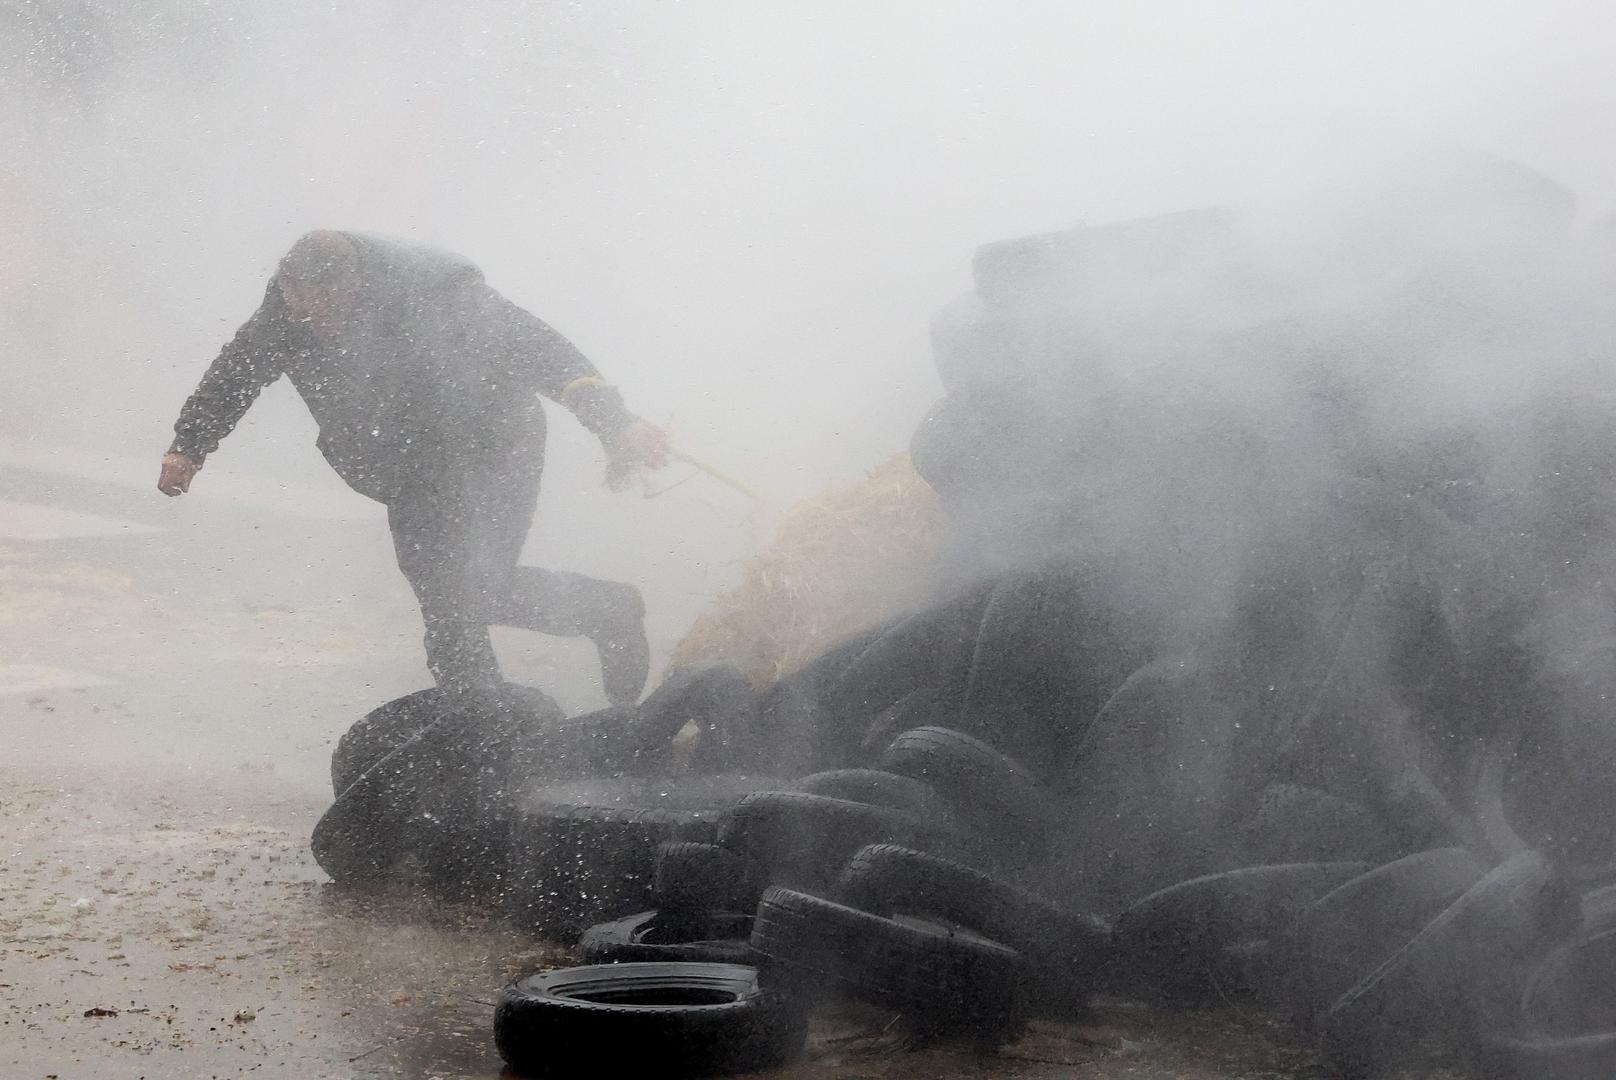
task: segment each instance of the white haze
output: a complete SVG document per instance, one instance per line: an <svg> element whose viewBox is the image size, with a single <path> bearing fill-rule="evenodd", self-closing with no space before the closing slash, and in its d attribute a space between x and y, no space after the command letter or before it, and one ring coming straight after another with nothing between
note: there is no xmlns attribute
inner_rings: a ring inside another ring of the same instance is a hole
<svg viewBox="0 0 1616 1080"><path fill-rule="evenodd" d="M820 3L640 4L206 2L202 0L7 2L0 9L0 136L10 152L0 176L0 332L8 346L0 439L52 451L104 450L156 462L179 404L212 354L254 307L276 258L299 232L318 226L388 232L455 249L481 264L493 284L571 336L652 420L669 421L683 445L769 491L774 510L898 451L939 391L926 340L930 313L968 287L971 250L998 237L1244 199L1276 189L1278 146L1335 122L1432 135L1520 160L1574 189L1585 221L1616 207L1616 82L1607 77L1616 13L1605 3ZM761 535L733 496L695 481L657 502L607 499L588 440L564 421L552 424L553 455L533 547L543 563L641 579L668 637ZM327 485L308 416L287 386L264 396L198 483L199 494L224 469Z"/></svg>

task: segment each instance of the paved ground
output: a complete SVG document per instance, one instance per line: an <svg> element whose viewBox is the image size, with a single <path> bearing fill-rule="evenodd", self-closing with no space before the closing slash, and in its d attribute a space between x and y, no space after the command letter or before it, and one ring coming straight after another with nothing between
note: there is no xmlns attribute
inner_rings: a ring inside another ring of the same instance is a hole
<svg viewBox="0 0 1616 1080"><path fill-rule="evenodd" d="M520 938L489 914L393 898L358 899L336 893L307 854L307 835L329 800L328 761L336 737L367 708L424 684L415 615L376 508L331 489L308 492L209 473L215 491L171 502L148 493L151 478L125 464L0 458L0 827L0 1075L8 1078L371 1077L491 1078L500 1072L490 1039L491 1000L506 978L567 960L565 949ZM1283 1027L1233 1012L1170 1016L1116 1006L1089 1028L1041 1027L996 1058L975 1058L956 1048L906 1053L882 1033L885 1017L850 1012L820 1016L808 1059L782 1074L798 1078L935 1077L1245 1078L1322 1076ZM599 704L588 646L502 639L512 677L551 689L574 711Z"/></svg>

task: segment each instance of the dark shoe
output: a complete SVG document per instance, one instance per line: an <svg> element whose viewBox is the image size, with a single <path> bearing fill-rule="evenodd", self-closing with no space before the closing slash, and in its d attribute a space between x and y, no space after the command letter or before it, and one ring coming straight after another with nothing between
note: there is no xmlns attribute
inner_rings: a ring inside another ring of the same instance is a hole
<svg viewBox="0 0 1616 1080"><path fill-rule="evenodd" d="M601 629L590 635L596 646L600 658L603 688L607 699L614 706L630 705L638 701L646 683L649 670L649 646L644 626L643 605L637 590L632 590L632 603L626 603L610 611L602 621Z"/></svg>

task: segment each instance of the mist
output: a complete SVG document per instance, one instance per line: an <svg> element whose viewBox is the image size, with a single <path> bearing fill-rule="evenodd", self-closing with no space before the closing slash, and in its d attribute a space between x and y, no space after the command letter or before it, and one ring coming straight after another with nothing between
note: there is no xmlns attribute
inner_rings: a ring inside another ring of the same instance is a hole
<svg viewBox="0 0 1616 1080"><path fill-rule="evenodd" d="M169 415L206 361L254 304L275 257L308 227L365 228L460 250L482 266L491 282L571 336L627 392L632 406L714 461L741 463L782 507L901 448L937 390L925 336L930 313L968 284L970 251L999 237L1233 200L1274 185L1273 148L1337 117L1469 143L1540 168L1578 192L1580 213L1595 218L1613 208L1611 150L1585 136L1616 108L1597 44L1612 18L1599 4L1489 6L1486 18L1448 4L1372 5L1348 13L1304 6L1152 4L1114 12L1056 5L1001 11L974 5L464 5L451 14L429 6L85 3L7 5L4 134L13 154L5 192L5 334L13 347L6 440L160 449ZM252 412L219 461L261 475L324 479L301 406L280 386ZM557 423L542 522L567 518L594 487L585 444ZM690 523L617 507L606 522L688 541ZM654 543L613 569L657 559Z"/></svg>
<svg viewBox="0 0 1616 1080"><path fill-rule="evenodd" d="M1610 332L1616 328L1616 83L1608 75L1616 15L1607 3L1142 3L594 3L175 0L0 0L0 338L7 346L0 414L1 495L67 512L129 519L174 545L149 579L91 541L44 542L39 554L129 573L112 614L57 613L60 656L17 631L14 663L62 665L117 686L167 651L197 656L194 679L169 655L135 707L141 723L111 730L114 692L93 681L27 698L24 765L60 780L106 768L323 800L327 754L343 725L382 700L423 685L418 614L393 563L382 508L345 488L314 449L315 423L285 379L264 393L179 504L149 491L179 403L258 301L287 246L313 228L374 232L461 253L503 294L560 330L673 442L764 495L755 502L683 465L656 479L653 499L606 492L598 442L552 406L543 492L524 561L635 583L646 598L654 671L717 595L738 582L792 505L870 472L955 417L939 403L1007 398L1017 432L1058 432L1059 454L1038 443L944 497L953 543L928 602L1077 555L1101 578L1104 602L1156 656L1239 668L1254 578L1329 563L1399 513L1364 490L1417 495L1447 516L1421 589L1463 597L1471 622L1444 627L1456 641L1509 636L1520 667L1454 676L1494 690L1518 674L1565 705L1563 754L1604 760L1603 684L1577 665L1610 638L1613 617L1595 598L1613 549L1600 464L1611 439ZM572 716L600 707L589 644L501 630L495 639L511 677L542 687ZM1019 335L1003 367L947 346L990 311ZM1476 765L1446 732L1409 753L1436 759L1457 800ZM1511 690L1477 711L1468 733L1515 740ZM1391 675L1396 631L1388 615L1355 691ZM1590 809L1540 776L1527 795L1566 818ZM181 602L200 581L226 594L198 620ZM1210 745L1235 739L1210 709L1191 718ZM1171 214L1189 237L1129 245ZM932 450L980 463L977 443L950 435ZM1194 783L1223 784L1228 762L1210 749ZM1296 615L1314 633L1333 617L1320 605ZM248 612L256 638L217 630Z"/></svg>
<svg viewBox="0 0 1616 1080"><path fill-rule="evenodd" d="M627 391L631 405L708 459L743 469L779 508L900 450L937 391L925 330L932 312L967 285L971 250L998 237L1216 203L1274 188L1274 146L1310 138L1333 116L1470 143L1541 168L1578 192L1580 213L1594 218L1616 206L1609 148L1583 135L1616 109L1596 43L1612 18L1599 4L1491 7L1485 19L1444 4L1372 5L1348 13L1288 5L1147 4L1123 12L1019 5L1012 13L974 5L464 5L451 14L429 6L79 3L6 7L3 132L13 155L5 186L4 331L13 348L4 424L8 443L75 444L148 457L199 369L254 305L273 262L294 236L312 227L373 229L465 252L494 284L565 332ZM657 584L687 594L690 563L732 564L760 534L719 490L718 534L702 528L713 507L602 505L587 437L559 422L536 537L555 561L594 557L619 574L680 560ZM214 466L328 484L302 405L281 385L264 397ZM656 537L613 559L614 545L569 545L581 513L589 531ZM714 570L662 633L668 639L731 570Z"/></svg>
<svg viewBox="0 0 1616 1080"><path fill-rule="evenodd" d="M1217 202L1274 179L1259 172L1264 147L1333 115L1346 114L1511 155L1572 187L1590 218L1611 211L1610 152L1586 136L1615 106L1595 43L1611 17L1598 5L1492 6L1484 19L1443 4L1369 5L1349 15L1286 5L1148 5L1110 14L1056 5L999 13L968 5L651 6L471 4L448 16L423 6L289 4L272 13L241 4L10 4L7 9L8 275L8 315L62 365L143 395L90 412L133 436L176 395L254 301L273 260L298 233L317 225L392 232L468 253L496 284L538 309L631 390L641 409L699 434L720 425L751 455L766 442L799 494L830 470L853 471L882 449L895 449L932 385L923 332L930 312L965 284L971 249L997 237ZM48 379L22 371L25 401L52 404ZM102 290L90 312L74 287Z"/></svg>

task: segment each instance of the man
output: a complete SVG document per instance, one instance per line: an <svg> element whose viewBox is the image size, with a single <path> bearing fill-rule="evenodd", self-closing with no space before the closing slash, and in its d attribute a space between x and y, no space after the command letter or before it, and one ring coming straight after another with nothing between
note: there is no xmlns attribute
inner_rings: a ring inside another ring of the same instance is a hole
<svg viewBox="0 0 1616 1080"><path fill-rule="evenodd" d="M588 635L599 650L605 694L614 705L638 700L649 666L641 597L633 586L516 565L536 507L544 453L545 419L536 393L559 402L604 443L614 472L666 464L667 442L662 431L631 415L585 356L560 334L489 288L477 268L455 255L357 233L318 231L303 236L282 259L259 308L212 363L175 423L176 438L162 461L159 490L179 496L263 388L284 374L290 378L319 425L318 447L352 488L385 504L400 568L414 591L423 615L428 666L438 684L453 694L487 695L502 682L487 627L507 624L556 636Z"/></svg>

